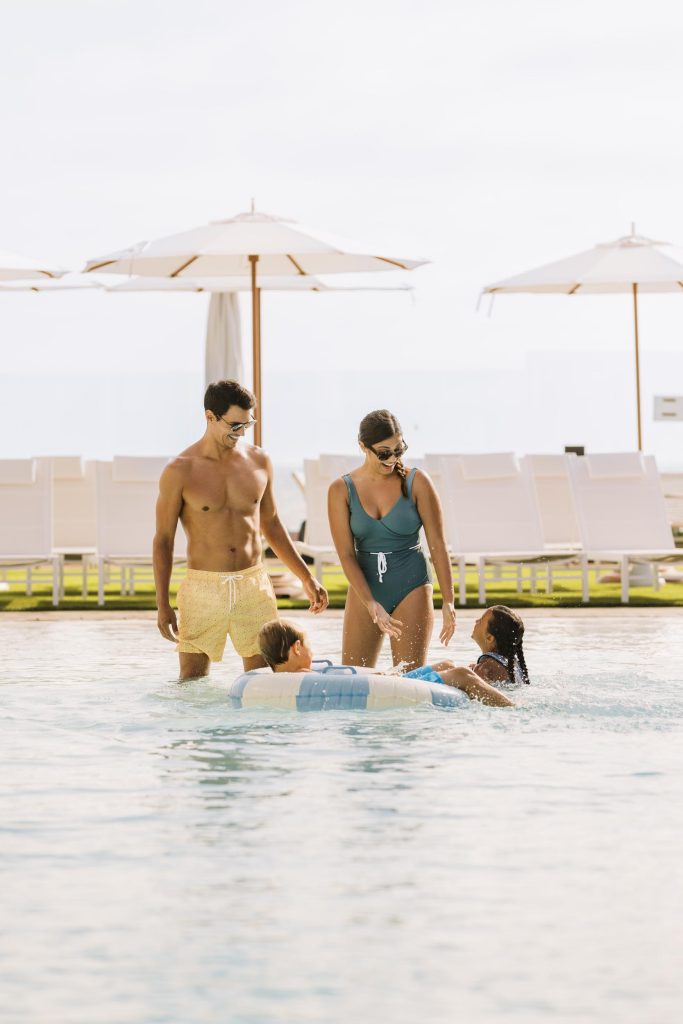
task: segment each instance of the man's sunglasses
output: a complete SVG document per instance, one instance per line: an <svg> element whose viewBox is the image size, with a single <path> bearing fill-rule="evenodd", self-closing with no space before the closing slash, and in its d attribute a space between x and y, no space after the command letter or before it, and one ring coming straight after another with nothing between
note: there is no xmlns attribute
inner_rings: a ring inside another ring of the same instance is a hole
<svg viewBox="0 0 683 1024"><path fill-rule="evenodd" d="M229 423L220 415L219 419L230 427L232 433L237 433L241 431L245 432L253 427L257 421L255 419L245 422L235 422Z"/></svg>
<svg viewBox="0 0 683 1024"><path fill-rule="evenodd" d="M403 443L402 445L393 450L386 448L377 451L370 445L370 450L375 454L379 461L384 462L388 461L390 458L394 457L400 459L408 448L407 444Z"/></svg>

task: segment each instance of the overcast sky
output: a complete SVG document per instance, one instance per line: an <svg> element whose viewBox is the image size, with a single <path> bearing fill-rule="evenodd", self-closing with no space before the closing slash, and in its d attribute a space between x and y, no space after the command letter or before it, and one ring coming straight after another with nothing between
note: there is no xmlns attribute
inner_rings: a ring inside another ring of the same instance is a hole
<svg viewBox="0 0 683 1024"><path fill-rule="evenodd" d="M683 93L683 4L671 2L493 2L349 0L345 3L121 0L107 5L86 0L19 0L4 3L0 46L2 173L0 245L77 269L89 257L240 212L254 195L258 208L383 246L385 255L427 257L433 263L409 275L415 294L264 295L264 443L279 460L352 447L359 417L373 406L390 405L416 450L546 450L581 441L593 449L633 447L635 439L631 309L628 297L500 297L491 316L474 310L481 285L628 233L632 220L642 234L683 244L681 101ZM201 402L206 295L0 294L1 364L0 455L170 453L188 445L202 429ZM683 295L643 297L641 319L645 444L668 463L683 449L683 424L652 424L652 394L683 394Z"/></svg>

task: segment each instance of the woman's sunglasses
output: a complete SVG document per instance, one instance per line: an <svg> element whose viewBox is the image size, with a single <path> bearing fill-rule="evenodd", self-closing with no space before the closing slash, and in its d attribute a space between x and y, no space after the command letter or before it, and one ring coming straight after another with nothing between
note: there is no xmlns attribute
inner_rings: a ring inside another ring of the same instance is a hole
<svg viewBox="0 0 683 1024"><path fill-rule="evenodd" d="M384 462L388 461L390 458L394 457L399 460L408 448L407 444L404 443L395 449L384 448L377 451L370 445L370 450L375 454L379 461Z"/></svg>

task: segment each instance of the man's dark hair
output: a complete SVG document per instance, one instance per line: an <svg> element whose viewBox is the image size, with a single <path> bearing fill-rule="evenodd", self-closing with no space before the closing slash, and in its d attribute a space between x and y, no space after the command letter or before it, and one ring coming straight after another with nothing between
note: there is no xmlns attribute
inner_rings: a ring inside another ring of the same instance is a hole
<svg viewBox="0 0 683 1024"><path fill-rule="evenodd" d="M215 382L208 385L204 397L204 409L213 412L217 418L223 416L231 406L237 406L245 410L249 410L255 407L256 403L255 395L236 381L228 379Z"/></svg>

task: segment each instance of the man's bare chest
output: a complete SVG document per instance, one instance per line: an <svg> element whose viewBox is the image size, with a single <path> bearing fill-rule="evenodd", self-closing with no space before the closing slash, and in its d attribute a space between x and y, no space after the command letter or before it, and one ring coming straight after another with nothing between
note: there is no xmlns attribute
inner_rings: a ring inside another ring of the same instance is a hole
<svg viewBox="0 0 683 1024"><path fill-rule="evenodd" d="M193 511L212 512L234 512L245 515L252 514L260 503L267 485L267 475L265 471L250 467L240 467L236 469L226 470L221 467L208 469L203 467L193 471L183 489L183 503Z"/></svg>

